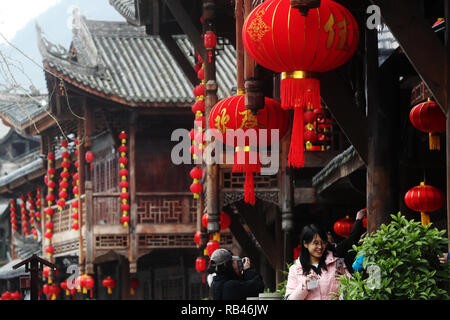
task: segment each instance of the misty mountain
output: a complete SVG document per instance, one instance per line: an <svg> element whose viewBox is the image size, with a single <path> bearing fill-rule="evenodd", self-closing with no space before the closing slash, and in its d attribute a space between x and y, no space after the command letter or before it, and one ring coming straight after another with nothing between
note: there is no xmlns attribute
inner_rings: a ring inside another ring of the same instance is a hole
<svg viewBox="0 0 450 320"><path fill-rule="evenodd" d="M110 4L108 0L62 0L59 4L51 8L27 24L23 29L17 32L16 36L12 39L11 43L23 52L28 58L18 51L5 44L0 45L0 49L8 58L11 63L10 67L16 81L27 90L33 85L42 93L47 91L44 75L42 68L42 58L38 49L35 23L39 24L46 38L54 44L59 44L68 49L72 38L72 31L70 27L72 19L72 12L74 7L79 7L81 14L92 20L119 21L126 21ZM0 79L0 91L11 86L13 82L10 78L6 83L2 76Z"/></svg>

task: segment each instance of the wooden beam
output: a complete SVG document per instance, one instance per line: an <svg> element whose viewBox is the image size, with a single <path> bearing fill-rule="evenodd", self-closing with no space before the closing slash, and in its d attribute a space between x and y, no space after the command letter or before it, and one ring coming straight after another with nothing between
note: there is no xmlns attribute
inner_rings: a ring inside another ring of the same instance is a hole
<svg viewBox="0 0 450 320"><path fill-rule="evenodd" d="M171 35L163 33L160 34L161 39L168 49L172 56L178 64L187 78L189 80L193 87L197 86L199 84L199 80L195 71L187 59L186 55L182 51L175 41Z"/></svg>
<svg viewBox="0 0 450 320"><path fill-rule="evenodd" d="M193 45L195 49L200 55L205 62L207 60L207 56L206 52L201 35L199 31L195 26L191 18L181 4L180 0L164 0L167 6L184 32L188 37Z"/></svg>
<svg viewBox="0 0 450 320"><path fill-rule="evenodd" d="M336 120L350 142L358 153L365 164L367 164L368 154L368 145L367 118L356 104L353 91L348 84L339 74L337 70L324 73L320 78L321 86L321 95L333 116Z"/></svg>
<svg viewBox="0 0 450 320"><path fill-rule="evenodd" d="M445 87L447 111L446 116L447 116L446 139L446 173L447 197L446 201L447 205L447 230L448 240L450 241L450 111L448 111L448 107L450 104L450 95L448 94L450 89L450 75L449 71L450 65L450 51L449 47L450 39L450 32L448 28L448 24L450 20L450 0L445 0L445 19L447 27L445 35L446 53L445 78ZM448 251L450 251L450 243L449 241L448 247Z"/></svg>
<svg viewBox="0 0 450 320"><path fill-rule="evenodd" d="M433 31L429 22L423 16L418 6L418 1L404 0L370 0L372 4L377 5L381 10L381 15L384 21L398 42L416 71L425 83L446 115L448 108L446 98L445 73L442 69L446 62L445 48L439 40L437 36ZM426 54L424 54L424 48L426 48Z"/></svg>

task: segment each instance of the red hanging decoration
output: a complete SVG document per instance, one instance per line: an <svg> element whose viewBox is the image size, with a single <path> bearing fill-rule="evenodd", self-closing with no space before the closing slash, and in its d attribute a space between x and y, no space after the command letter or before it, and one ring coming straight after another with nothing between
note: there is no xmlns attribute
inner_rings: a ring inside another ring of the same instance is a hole
<svg viewBox="0 0 450 320"><path fill-rule="evenodd" d="M194 236L194 242L198 245L196 246L200 246L201 236L201 231L197 231Z"/></svg>
<svg viewBox="0 0 450 320"><path fill-rule="evenodd" d="M216 34L212 31L207 31L204 35L204 46L208 53L208 62L211 63L212 59L213 50L214 50L217 44L217 38Z"/></svg>
<svg viewBox="0 0 450 320"><path fill-rule="evenodd" d="M440 139L439 132L446 132L446 117L441 109L438 104L430 99L428 101L421 103L417 105L411 110L410 115L410 120L413 126L420 131L425 132L429 134L429 150L440 150Z"/></svg>
<svg viewBox="0 0 450 320"><path fill-rule="evenodd" d="M74 173L72 177L73 179L73 187L72 192L74 195L75 199L72 203L71 205L72 209L72 218L73 222L71 226L71 227L74 231L78 231L80 227L79 222L79 209L81 202L80 203L79 184L79 168L78 161L76 161L75 164L76 170L75 175ZM79 139L75 139L75 143L76 149L75 153L78 156L80 146L79 143Z"/></svg>
<svg viewBox="0 0 450 320"><path fill-rule="evenodd" d="M314 73L325 72L336 68L347 62L353 55L356 50L359 39L359 31L357 22L350 12L343 6L331 0L322 0L319 9L310 10L308 16L303 16L299 10L291 8L290 0L270 0L262 3L249 14L243 26L243 42L247 51L254 60L262 66L270 70L281 73L281 101L283 109L295 109L289 156L289 165L296 168L304 167L303 142L303 112L305 108L320 108L320 84Z"/></svg>
<svg viewBox="0 0 450 320"><path fill-rule="evenodd" d="M208 241L206 248L207 254L210 258L211 256L215 250L217 250L220 246L219 242L215 240L210 240L212 241Z"/></svg>
<svg viewBox="0 0 450 320"><path fill-rule="evenodd" d="M135 294L135 290L139 287L139 283L140 284L138 279L136 278L131 278L130 281L130 294L133 295Z"/></svg>
<svg viewBox="0 0 450 320"><path fill-rule="evenodd" d="M117 284L116 280L115 280L109 276L102 281L102 285L106 288L107 288L107 292L108 294L112 294L112 289L114 289L115 288Z"/></svg>
<svg viewBox="0 0 450 320"><path fill-rule="evenodd" d="M259 111L258 115L253 115L251 111L246 109L245 104L245 95L241 94L230 97L222 100L214 106L210 114L209 121L209 127L217 129L222 135L221 140L226 144L234 147L235 153L233 172L241 172L245 173L245 196L244 198L246 203L255 204L254 183L254 173L259 173L261 167L258 155L258 147L264 147L271 144L271 130L275 129L279 131L279 137L280 141L286 134L289 128L289 118L287 113L283 110L278 102L269 98L265 98L265 107ZM246 138L243 145L238 141L241 139L233 139L233 141L227 141L226 136L226 132L231 129L234 130L242 129L244 133L250 129L254 129L256 134L257 141L250 141ZM259 140L259 128L267 129L266 146Z"/></svg>
<svg viewBox="0 0 450 320"><path fill-rule="evenodd" d="M195 267L197 272L202 273L203 273L202 280L203 283L205 283L205 276L204 272L206 271L206 259L203 257L198 257L196 260Z"/></svg>
<svg viewBox="0 0 450 320"><path fill-rule="evenodd" d="M350 234L354 224L354 220L348 216L337 221L336 221L333 228L336 234L344 238L348 238Z"/></svg>
<svg viewBox="0 0 450 320"><path fill-rule="evenodd" d="M30 231L28 221L27 214L25 196L20 196L21 204L20 203L21 211L22 230L22 233L26 236L28 236Z"/></svg>
<svg viewBox="0 0 450 320"><path fill-rule="evenodd" d="M66 296L69 296L70 294L70 292L67 285L67 280L65 280L60 283L60 288L65 291Z"/></svg>
<svg viewBox="0 0 450 320"><path fill-rule="evenodd" d="M425 182L421 182L420 185L413 188L408 191L405 195L404 200L407 207L414 211L421 212L421 222L424 226L430 224L430 218L428 213L436 211L440 209L444 206L446 198L442 191L435 187L425 184Z"/></svg>
<svg viewBox="0 0 450 320"><path fill-rule="evenodd" d="M40 226L41 212L41 189L42 188L38 187L36 189L36 196L35 200L36 210L35 215L36 221L36 225L40 230L41 224Z"/></svg>
<svg viewBox="0 0 450 320"><path fill-rule="evenodd" d="M121 190L121 196L120 194L121 202L121 208L122 214L120 220L121 224L125 227L129 226L130 219L129 214L129 203L128 205L129 193L127 192L128 188L128 181L127 179L128 175L128 171L126 168L128 161L127 155L126 153L127 149L126 145L128 136L124 131L120 131L119 138L121 142L121 145L119 149L120 153L119 164L120 169L119 174L121 178L120 186Z"/></svg>
<svg viewBox="0 0 450 320"><path fill-rule="evenodd" d="M222 230L226 229L230 226L231 222L231 220L228 214L224 212L221 212L220 215L220 230ZM209 217L208 213L204 213L201 220L202 227L203 226L206 230L208 226Z"/></svg>
<svg viewBox="0 0 450 320"><path fill-rule="evenodd" d="M10 203L10 211L11 223L11 227L13 231L13 232L17 232L18 227L17 226L17 217L15 204L15 200L11 200Z"/></svg>
<svg viewBox="0 0 450 320"><path fill-rule="evenodd" d="M91 300L93 297L93 289L95 285L95 282L93 277L89 275L85 274L83 280L83 294L87 294L89 289Z"/></svg>
<svg viewBox="0 0 450 320"><path fill-rule="evenodd" d="M32 229L31 232L33 234L33 238L36 239L37 239L37 233L35 217L35 208L34 203L33 196L31 192L30 191L27 195L28 209L29 209L30 225Z"/></svg>

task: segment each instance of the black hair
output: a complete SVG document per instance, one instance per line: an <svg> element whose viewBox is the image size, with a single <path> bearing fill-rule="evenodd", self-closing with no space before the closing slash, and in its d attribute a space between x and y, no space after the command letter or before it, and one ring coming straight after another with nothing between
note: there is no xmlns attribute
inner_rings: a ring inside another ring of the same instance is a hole
<svg viewBox="0 0 450 320"><path fill-rule="evenodd" d="M327 235L324 229L315 224L311 224L304 227L301 233L300 240L300 246L301 248L299 258L300 263L301 263L304 275L308 275L311 269L315 271L319 276L321 273L321 269L327 270L325 261L328 251L327 245L319 262L318 269L311 264L310 259L310 255L308 249L304 245L304 241L308 244L311 242L316 234L320 237L322 241L327 241Z"/></svg>

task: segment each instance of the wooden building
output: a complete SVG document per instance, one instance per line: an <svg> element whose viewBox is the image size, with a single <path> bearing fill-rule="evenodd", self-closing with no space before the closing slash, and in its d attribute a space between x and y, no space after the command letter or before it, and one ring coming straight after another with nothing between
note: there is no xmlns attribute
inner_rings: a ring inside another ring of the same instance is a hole
<svg viewBox="0 0 450 320"><path fill-rule="evenodd" d="M71 47L66 50L49 42L38 28L38 44L43 56L49 93L49 110L23 128L30 135L41 134L41 154L57 153L56 168L61 171L60 142L66 139L83 141L77 155L70 158L79 164L81 207L80 233L71 230L71 194L63 210L54 213L53 257L58 264L78 264L83 272L95 276L97 297L106 298L100 282L107 274L121 280L114 297L128 298L130 276L140 278L139 297L147 299L198 298L207 296L207 289L194 269L195 258L201 254L209 237L220 231L219 214L224 210L231 218L230 228L221 232L221 246L232 249L236 254L249 257L263 276L267 288L273 291L284 278L281 271L292 261L300 230L308 223L319 222L332 232L335 221L348 215L353 217L360 208L368 207L368 231L372 232L390 221L390 214L400 211L409 218L420 219L420 215L408 209L403 201L405 193L424 179L447 194L447 205L431 215L431 221L440 229L449 229L448 125L446 35L440 17L447 17L449 8L447 1L419 1L349 0L337 1L349 9L357 21L360 33L359 44L353 57L343 66L320 75L321 97L332 119L332 137L325 149L305 152L305 167L298 169L288 167L289 135L282 140L278 172L273 176L255 175L256 202L254 206L244 203L244 174L232 173L231 164L203 164L203 192L197 201L189 190L191 165L174 165L170 159L172 147L171 132L178 128L192 129L194 117L190 108L194 101L192 90L199 82L195 69L197 52L204 62L206 120L213 106L222 98L245 92L250 110L259 96L265 96L280 100L280 74L261 67L245 52L241 35L244 18L263 0L133 0L110 0L111 5L126 18L127 23L91 21L74 12L74 35ZM441 150L429 150L427 135L414 128L409 121L411 107L432 97L447 116L447 133L441 133ZM129 163L130 224L126 229L121 225L118 150L121 142L118 137L121 131L128 133ZM215 50L206 50L201 36L213 30L219 40ZM204 212L209 214L208 228L202 228L200 221ZM196 230L203 233L199 247L192 239ZM382 11L372 17L367 10L372 4ZM94 156L91 164L86 163L84 155L92 151ZM379 18L380 24L368 25L368 18ZM44 161L39 178L42 182L47 165ZM43 240L43 251L49 244Z"/></svg>

